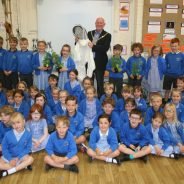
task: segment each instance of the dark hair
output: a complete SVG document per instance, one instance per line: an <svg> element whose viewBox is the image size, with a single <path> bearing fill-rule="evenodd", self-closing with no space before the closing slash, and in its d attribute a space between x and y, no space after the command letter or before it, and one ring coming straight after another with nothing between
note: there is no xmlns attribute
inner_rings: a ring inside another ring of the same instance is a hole
<svg viewBox="0 0 184 184"><path fill-rule="evenodd" d="M42 97L44 98L44 102L46 102L47 99L46 98L45 94L44 94L40 92L37 94L36 94L35 98L35 102L37 98Z"/></svg>
<svg viewBox="0 0 184 184"><path fill-rule="evenodd" d="M16 94L20 94L23 98L24 97L24 93L23 90L17 89L13 92L13 98Z"/></svg>
<svg viewBox="0 0 184 184"><path fill-rule="evenodd" d="M72 69L72 71L71 69L69 73L73 72L77 77L78 75L78 70L76 69Z"/></svg>
<svg viewBox="0 0 184 184"><path fill-rule="evenodd" d="M172 40L171 38L170 44L176 43L180 44L180 42L179 38L173 38Z"/></svg>
<svg viewBox="0 0 184 184"><path fill-rule="evenodd" d="M133 109L130 113L130 117L132 114L135 114L141 117L139 118L142 118L142 112L141 111L137 109Z"/></svg>
<svg viewBox="0 0 184 184"><path fill-rule="evenodd" d="M61 49L60 54L62 57L62 52L65 46L66 47L70 50L68 51L71 52L71 48L70 45L66 44L64 44Z"/></svg>
<svg viewBox="0 0 184 184"><path fill-rule="evenodd" d="M180 80L184 82L184 76L180 77L178 77L177 80Z"/></svg>
<svg viewBox="0 0 184 184"><path fill-rule="evenodd" d="M83 85L85 81L88 80L90 81L91 85L93 85L93 81L92 78L91 78L87 76L83 79L82 83Z"/></svg>
<svg viewBox="0 0 184 184"><path fill-rule="evenodd" d="M113 98L109 97L108 97L104 99L102 103L102 107L106 105L107 104L109 104L113 106L114 108L115 106L115 102Z"/></svg>
<svg viewBox="0 0 184 184"><path fill-rule="evenodd" d="M18 39L15 37L13 36L9 38L9 42L13 41L14 42L18 43Z"/></svg>
<svg viewBox="0 0 184 184"><path fill-rule="evenodd" d="M117 44L113 46L113 50L117 50L122 51L123 49L122 45L118 44Z"/></svg>
<svg viewBox="0 0 184 184"><path fill-rule="evenodd" d="M47 45L47 44L45 40L39 40L38 39L37 46L41 43L43 43L46 47Z"/></svg>
<svg viewBox="0 0 184 184"><path fill-rule="evenodd" d="M111 123L111 119L109 115L105 114L103 114L99 116L98 119L98 123L100 119L105 118L110 122L108 123Z"/></svg>
<svg viewBox="0 0 184 184"><path fill-rule="evenodd" d="M51 79L55 80L54 79L57 81L58 81L58 76L54 74L50 74L48 78L48 80Z"/></svg>
<svg viewBox="0 0 184 184"><path fill-rule="evenodd" d="M132 106L136 106L136 103L134 98L130 98L130 97L125 100L125 105L129 103L131 103Z"/></svg>
<svg viewBox="0 0 184 184"><path fill-rule="evenodd" d="M143 94L143 88L140 86L135 86L133 90L133 94L136 90L141 92L141 98Z"/></svg>
<svg viewBox="0 0 184 184"><path fill-rule="evenodd" d="M137 43L133 43L131 46L131 51L133 52L135 48L139 48L141 52L142 53L144 49L142 44L138 42Z"/></svg>
<svg viewBox="0 0 184 184"><path fill-rule="evenodd" d="M163 114L159 112L155 112L152 118L153 119L160 118L162 121L163 123L164 119L164 115Z"/></svg>
<svg viewBox="0 0 184 184"><path fill-rule="evenodd" d="M41 107L39 104L33 104L31 107L29 114L29 118L27 119L31 120L32 118L31 114L37 110L41 115L40 119L44 118L43 111L42 105Z"/></svg>
<svg viewBox="0 0 184 184"><path fill-rule="evenodd" d="M28 39L24 37L23 37L18 41L23 41L21 42L25 41L28 41Z"/></svg>
<svg viewBox="0 0 184 184"><path fill-rule="evenodd" d="M38 92L39 92L39 90L37 86L36 85L32 85L33 86L30 86L29 90L30 92L32 88L34 90Z"/></svg>
<svg viewBox="0 0 184 184"><path fill-rule="evenodd" d="M77 105L77 98L74 96L69 95L69 97L68 95L65 101L66 104L68 100L69 101L72 100L70 101L75 101Z"/></svg>
<svg viewBox="0 0 184 184"><path fill-rule="evenodd" d="M159 45L154 45L151 49L151 55L153 55L153 50L157 48L160 48L160 51L159 56L163 56L163 50L161 46Z"/></svg>

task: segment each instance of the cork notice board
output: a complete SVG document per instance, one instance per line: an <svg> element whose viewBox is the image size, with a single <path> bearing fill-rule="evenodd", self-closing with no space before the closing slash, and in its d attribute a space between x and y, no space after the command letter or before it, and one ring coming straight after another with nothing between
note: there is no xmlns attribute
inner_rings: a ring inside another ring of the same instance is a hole
<svg viewBox="0 0 184 184"><path fill-rule="evenodd" d="M150 50L152 46L156 44L160 44L162 46L164 53L168 52L170 51L169 44L171 39L175 37L179 37L181 44L181 51L184 51L184 0L144 0L143 19L143 27L142 42L144 46L144 51L150 53Z"/></svg>

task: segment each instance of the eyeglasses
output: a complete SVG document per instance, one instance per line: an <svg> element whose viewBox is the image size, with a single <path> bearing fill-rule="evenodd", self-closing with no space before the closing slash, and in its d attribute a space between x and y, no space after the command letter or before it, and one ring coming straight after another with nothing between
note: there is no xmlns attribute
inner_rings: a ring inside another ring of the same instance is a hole
<svg viewBox="0 0 184 184"><path fill-rule="evenodd" d="M137 120L135 121L141 120L140 116L138 119L138 117L134 117L130 116L131 121L132 120Z"/></svg>
<svg viewBox="0 0 184 184"><path fill-rule="evenodd" d="M37 112L33 112L32 115L41 115L41 114Z"/></svg>
<svg viewBox="0 0 184 184"><path fill-rule="evenodd" d="M165 112L173 113L175 111L171 110L165 110Z"/></svg>

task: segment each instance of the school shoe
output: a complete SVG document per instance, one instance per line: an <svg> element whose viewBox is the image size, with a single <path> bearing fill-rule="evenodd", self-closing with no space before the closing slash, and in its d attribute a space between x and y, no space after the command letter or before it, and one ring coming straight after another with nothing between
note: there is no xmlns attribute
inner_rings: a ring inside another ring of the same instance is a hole
<svg viewBox="0 0 184 184"><path fill-rule="evenodd" d="M129 161L130 161L130 158L128 154L122 154L119 156L120 162Z"/></svg>
<svg viewBox="0 0 184 184"><path fill-rule="evenodd" d="M146 155L140 158L144 163L147 163L148 159L148 156Z"/></svg>
<svg viewBox="0 0 184 184"><path fill-rule="evenodd" d="M73 164L69 166L68 170L72 172L79 173L79 169L78 169L77 165Z"/></svg>
<svg viewBox="0 0 184 184"><path fill-rule="evenodd" d="M32 166L30 165L29 164L26 168L27 170L32 171Z"/></svg>
<svg viewBox="0 0 184 184"><path fill-rule="evenodd" d="M7 170L0 170L0 180L3 176L3 173L6 172L7 174L5 175L8 175Z"/></svg>
<svg viewBox="0 0 184 184"><path fill-rule="evenodd" d="M112 163L114 163L118 165L121 165L120 158L118 157L114 157L116 158L112 158Z"/></svg>
<svg viewBox="0 0 184 184"><path fill-rule="evenodd" d="M2 151L0 151L0 158L2 155Z"/></svg>
<svg viewBox="0 0 184 184"><path fill-rule="evenodd" d="M51 165L47 164L45 164L45 171L48 171L53 168Z"/></svg>
<svg viewBox="0 0 184 184"><path fill-rule="evenodd" d="M180 154L174 153L173 153L169 155L169 158L173 158L177 160L180 158Z"/></svg>

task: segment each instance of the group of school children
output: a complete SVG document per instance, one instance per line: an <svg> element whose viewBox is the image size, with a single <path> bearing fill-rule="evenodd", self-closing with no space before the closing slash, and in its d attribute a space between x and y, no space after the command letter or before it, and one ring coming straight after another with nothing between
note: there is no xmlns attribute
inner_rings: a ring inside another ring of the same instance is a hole
<svg viewBox="0 0 184 184"><path fill-rule="evenodd" d="M165 60L162 56L162 48L157 45L153 46L150 56L147 61L141 55L143 48L141 43L133 43L132 48L133 55L126 62L121 56L122 46L118 44L113 47L113 57L108 61L106 69L109 71L109 82L104 82L104 95L97 97L96 91L91 78L85 77L81 84L77 79L78 71L76 70L75 62L70 56L70 46L66 44L62 46L60 61L63 67L57 68L58 76L52 73L53 65L52 58L50 54L46 52L46 41L38 41L38 52L34 53L28 50L28 41L25 37L20 39L20 46L21 50L17 51L18 40L13 37L9 39L10 50L5 51L2 47L4 40L0 36L0 115L1 119L0 126L0 178L14 173L25 168L31 170L32 168L33 158L31 154L45 149L47 154L44 158L46 172L53 168L62 168L76 173L80 172L76 164L80 161L77 155L79 150L87 154L90 162L98 159L109 163L113 163L119 165L123 162L139 158L147 163L147 155L151 154L178 159L184 155L184 57L183 53L179 52L179 40L175 38L171 40L171 52L165 55ZM147 81L149 94L149 103L143 97L143 89L140 84L144 76ZM123 85L123 75L125 71L128 76L128 85ZM162 96L162 81L165 92L164 99Z"/></svg>

